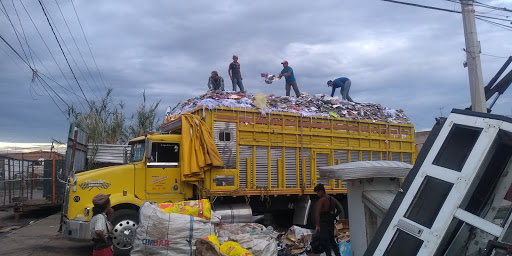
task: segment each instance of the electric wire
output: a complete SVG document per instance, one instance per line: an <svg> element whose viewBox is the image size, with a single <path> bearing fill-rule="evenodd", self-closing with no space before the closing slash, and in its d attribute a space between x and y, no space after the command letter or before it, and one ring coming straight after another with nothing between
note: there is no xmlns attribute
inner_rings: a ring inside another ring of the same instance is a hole
<svg viewBox="0 0 512 256"><path fill-rule="evenodd" d="M34 69L37 69L35 62L32 55L32 51L28 43L28 42L24 28L17 10L16 6L14 2L14 0L12 0L13 7L15 11L19 23L22 31L25 42L27 45L28 51L34 67Z"/></svg>
<svg viewBox="0 0 512 256"><path fill-rule="evenodd" d="M50 72L49 70L36 53L30 46L26 37L26 35L24 38L25 42L27 45L29 53L33 62L34 67L33 68L31 67L33 73L32 80L34 80L34 74L37 73L39 74L41 72L37 70L35 68L35 61L33 60L32 53L33 51L33 55L38 59L41 64L52 77L53 77ZM70 98L67 92L65 90L64 93L68 99L69 98ZM20 33L14 26L13 28L15 31L15 33ZM17 11L16 11L19 21L20 21L20 25L22 24L18 14ZM78 100L81 105L85 108L82 103ZM76 93L72 91L71 92L71 93L76 95ZM69 91L67 88L63 87L64 90L65 88L68 92ZM58 85L62 87L61 85L57 83ZM15 7L15 11L16 9ZM5 13L4 14L5 16ZM22 27L23 29L23 26ZM37 27L36 28L37 30ZM23 31L24 33L24 30ZM44 39L43 40L44 42ZM32 88L32 85L31 86Z"/></svg>
<svg viewBox="0 0 512 256"><path fill-rule="evenodd" d="M31 16L26 7L23 3L23 1L20 1L25 11L32 23L34 27L38 33L46 48L50 54L55 63L66 82L70 87L72 90L71 84L66 76L63 71L49 47L35 23ZM77 100L84 110L87 110L83 104L77 96L76 98ZM76 95L78 94L74 93L76 97ZM41 59L40 62L42 63Z"/></svg>
<svg viewBox="0 0 512 256"><path fill-rule="evenodd" d="M491 21L477 17L475 18L482 21L483 21L487 23L501 28L507 30L512 31L512 26L510 26L499 23Z"/></svg>
<svg viewBox="0 0 512 256"><path fill-rule="evenodd" d="M14 25L8 14L4 4L3 5L3 1L0 1L0 3L2 6L4 11L4 15L6 16L8 20L15 32L16 37L26 58L28 62L28 57L22 44Z"/></svg>
<svg viewBox="0 0 512 256"><path fill-rule="evenodd" d="M89 68L89 67L85 61L85 60L81 51L78 45L64 16L62 10L59 5L57 0L55 0L55 2L58 8L68 30L79 53L80 56L88 72L96 87L96 88L100 94L101 95L102 95L101 90L100 90L96 81L92 75L92 73Z"/></svg>
<svg viewBox="0 0 512 256"><path fill-rule="evenodd" d="M42 86L43 88L47 93L51 99L57 107L67 120L69 120L69 118L66 114L57 103L53 97L51 95L46 88L47 87ZM40 77L37 78L40 79L43 81Z"/></svg>
<svg viewBox="0 0 512 256"><path fill-rule="evenodd" d="M73 75L73 76L79 87L81 92L89 106L90 107L91 105L84 92L74 73L73 69L72 69L70 64L66 56L58 39L52 26L45 9L42 4L41 0L38 0L39 3L47 20L48 24L49 24L52 31L61 51L62 52L67 63Z"/></svg>
<svg viewBox="0 0 512 256"><path fill-rule="evenodd" d="M461 11L458 11L447 9L436 7L423 5L405 2L398 1L392 0L380 0L382 1L389 2L393 3L406 5L423 8L436 10L454 13L461 13ZM512 20L510 19L505 19L493 17L482 15L475 14L476 18L477 17L492 19L503 21L512 22Z"/></svg>
<svg viewBox="0 0 512 256"><path fill-rule="evenodd" d="M73 0L71 0L72 5L77 18L79 24L83 35L87 45L92 58L95 65L97 71L103 84L105 90L107 90L107 88L105 84L105 82L102 76L95 59L86 36L83 29L82 25L76 10Z"/></svg>
<svg viewBox="0 0 512 256"><path fill-rule="evenodd" d="M482 55L491 57L500 58L507 58L508 60L509 57L502 56L498 56L489 54L479 53Z"/></svg>
<svg viewBox="0 0 512 256"><path fill-rule="evenodd" d="M69 54L70 57L73 62L77 68L78 69L78 73L81 75L85 82L88 87L94 95L95 97L99 97L95 93L91 86L85 77L85 76L81 69L70 50L66 42L62 36L58 28L57 24L56 24L51 16L48 11L47 11L50 22L53 24L53 27L57 33L57 34L60 38L62 43ZM43 2L43 6L45 10L48 10L45 5ZM73 74L75 73L73 72L72 72ZM100 94L102 93L100 92L99 92Z"/></svg>
<svg viewBox="0 0 512 256"><path fill-rule="evenodd" d="M23 59L19 53L6 41L2 35L0 35L0 40L1 38L3 42L9 46L9 47L25 64L33 71L33 75L32 80L39 79L41 79L56 96L69 108L70 107L68 103L48 84L42 79L40 77L35 70L33 70L29 63ZM64 113L60 107L57 103L53 98L46 88L46 87L43 86L43 87L47 93L52 99L52 101L56 104L59 109L64 115Z"/></svg>

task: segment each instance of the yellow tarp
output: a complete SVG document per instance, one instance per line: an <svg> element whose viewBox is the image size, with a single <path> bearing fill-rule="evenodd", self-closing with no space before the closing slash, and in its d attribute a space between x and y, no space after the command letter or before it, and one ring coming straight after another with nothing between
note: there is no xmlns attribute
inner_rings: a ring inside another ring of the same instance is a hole
<svg viewBox="0 0 512 256"><path fill-rule="evenodd" d="M181 115L182 123L182 137L181 148L183 151L181 163L182 163L182 181L196 181L202 179L204 176L204 172L212 167L220 167L224 166L223 162L214 143L211 131L205 123L196 115L187 113Z"/></svg>

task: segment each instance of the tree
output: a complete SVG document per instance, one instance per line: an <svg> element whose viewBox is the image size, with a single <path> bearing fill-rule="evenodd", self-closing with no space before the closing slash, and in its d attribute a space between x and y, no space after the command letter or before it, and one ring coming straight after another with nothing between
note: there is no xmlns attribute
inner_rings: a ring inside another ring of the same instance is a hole
<svg viewBox="0 0 512 256"><path fill-rule="evenodd" d="M160 121L157 117L157 109L160 104L161 100L159 100L155 103L151 104L150 107L146 106L146 96L144 90L142 94L143 98L143 101L137 110L132 116L132 124L128 128L128 133L131 138L139 137L142 134L152 131L156 131L158 127Z"/></svg>
<svg viewBox="0 0 512 256"><path fill-rule="evenodd" d="M90 101L89 109L88 113L77 112L73 109L69 110L72 117L72 124L88 133L89 137L89 142L92 144L124 144L128 139L125 127L124 104L122 101L116 105L113 104L111 97L112 90L111 88L107 90L105 97L100 100L100 102Z"/></svg>

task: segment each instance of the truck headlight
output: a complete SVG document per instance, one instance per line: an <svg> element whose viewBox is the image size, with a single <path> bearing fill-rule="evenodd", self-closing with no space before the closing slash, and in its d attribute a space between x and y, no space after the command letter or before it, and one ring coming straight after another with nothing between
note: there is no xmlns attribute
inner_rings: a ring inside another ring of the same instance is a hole
<svg viewBox="0 0 512 256"><path fill-rule="evenodd" d="M84 216L89 216L90 211L90 207L88 207L84 209Z"/></svg>
<svg viewBox="0 0 512 256"><path fill-rule="evenodd" d="M75 185L73 186L72 187L72 192L76 192L76 185Z"/></svg>

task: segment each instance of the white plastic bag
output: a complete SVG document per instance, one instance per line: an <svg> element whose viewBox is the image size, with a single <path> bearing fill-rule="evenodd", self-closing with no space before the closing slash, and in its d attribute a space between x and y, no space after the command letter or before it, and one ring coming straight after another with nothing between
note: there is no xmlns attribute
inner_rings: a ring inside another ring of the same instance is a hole
<svg viewBox="0 0 512 256"><path fill-rule="evenodd" d="M192 255L192 252L195 248L195 241L214 233L213 225L209 221L196 217L172 213L166 213L159 209L158 205L154 205L147 202L139 209L140 221L133 243L133 249L131 253L132 256L161 255Z"/></svg>

